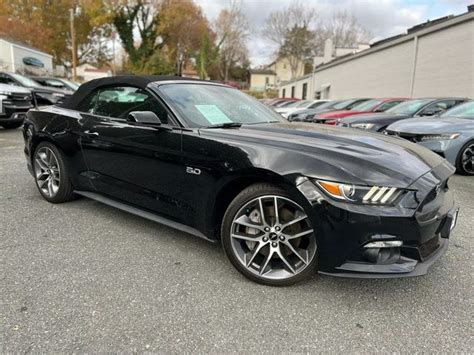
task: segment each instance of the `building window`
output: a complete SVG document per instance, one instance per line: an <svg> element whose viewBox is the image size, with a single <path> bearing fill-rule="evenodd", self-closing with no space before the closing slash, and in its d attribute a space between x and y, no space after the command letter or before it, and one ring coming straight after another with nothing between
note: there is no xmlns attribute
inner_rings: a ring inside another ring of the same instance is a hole
<svg viewBox="0 0 474 355"><path fill-rule="evenodd" d="M286 89L283 89L282 92L282 97L285 98L286 96Z"/></svg>
<svg viewBox="0 0 474 355"><path fill-rule="evenodd" d="M321 99L321 91L316 91L315 94L315 99L317 100Z"/></svg>
<svg viewBox="0 0 474 355"><path fill-rule="evenodd" d="M292 86L291 89L291 98L294 98L295 96L295 86Z"/></svg>
<svg viewBox="0 0 474 355"><path fill-rule="evenodd" d="M269 83L269 77L265 77L265 84L268 85Z"/></svg>
<svg viewBox="0 0 474 355"><path fill-rule="evenodd" d="M302 87L302 98L304 101L307 97L307 83L304 83Z"/></svg>

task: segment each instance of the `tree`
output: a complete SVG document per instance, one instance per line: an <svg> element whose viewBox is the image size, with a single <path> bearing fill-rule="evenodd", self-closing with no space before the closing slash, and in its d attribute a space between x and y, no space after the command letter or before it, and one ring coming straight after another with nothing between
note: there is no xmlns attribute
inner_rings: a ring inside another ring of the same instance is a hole
<svg viewBox="0 0 474 355"><path fill-rule="evenodd" d="M232 2L230 9L221 10L214 24L214 30L216 34L218 43L221 68L221 75L226 82L229 77L229 70L238 63L243 63L247 61L248 57L248 50L246 45L246 41L249 34L248 29L249 25L245 16L236 2Z"/></svg>
<svg viewBox="0 0 474 355"><path fill-rule="evenodd" d="M284 43L279 50L279 56L287 59L290 67L292 79L296 76L303 63L311 61L314 55L315 39L315 33L304 26L300 27L295 26L287 32Z"/></svg>
<svg viewBox="0 0 474 355"><path fill-rule="evenodd" d="M315 8L306 5L304 6L298 2L293 2L286 8L271 13L267 19L263 32L264 36L277 46L277 52L278 56L287 58L293 78L295 77L299 69L304 62L313 56L316 36L314 28L316 27L317 13Z"/></svg>
<svg viewBox="0 0 474 355"><path fill-rule="evenodd" d="M160 46L157 29L159 21L158 17L159 7L157 1L134 0L113 0L109 5L111 9L111 19L121 41L122 45L128 56L131 66L137 70L141 70L147 61L153 56L155 52ZM135 38L135 33L138 33L138 39Z"/></svg>
<svg viewBox="0 0 474 355"><path fill-rule="evenodd" d="M169 56L175 64L176 68L176 74L180 76L186 62L200 50L201 44L206 33L210 33L208 22L204 16L200 7L191 0L181 0L177 1L171 0L164 0L160 13L160 22L157 30L165 45Z"/></svg>
<svg viewBox="0 0 474 355"><path fill-rule="evenodd" d="M279 48L284 45L288 38L288 33L295 28L305 28L311 30L316 26L317 12L315 8L308 5L303 5L298 2L293 2L285 8L272 12L267 19L263 31L264 36Z"/></svg>
<svg viewBox="0 0 474 355"><path fill-rule="evenodd" d="M322 25L322 30L324 38L331 38L335 47L351 47L363 42L368 42L372 37L371 33L360 25L355 17L345 11L338 11L331 17L329 21Z"/></svg>

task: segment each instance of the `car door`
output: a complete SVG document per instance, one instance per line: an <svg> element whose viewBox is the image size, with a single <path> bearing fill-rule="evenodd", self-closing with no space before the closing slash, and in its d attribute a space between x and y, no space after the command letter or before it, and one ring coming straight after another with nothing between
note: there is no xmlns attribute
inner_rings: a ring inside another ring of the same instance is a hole
<svg viewBox="0 0 474 355"><path fill-rule="evenodd" d="M169 218L179 219L180 212L184 207L178 197L184 170L181 153L181 130L162 103L151 92L134 87L114 86L99 89L87 98L81 108L82 114L86 119L81 132L81 149L88 170L87 174L96 190L102 194L161 214ZM131 111L153 111L163 123L163 128L136 125L126 119Z"/></svg>

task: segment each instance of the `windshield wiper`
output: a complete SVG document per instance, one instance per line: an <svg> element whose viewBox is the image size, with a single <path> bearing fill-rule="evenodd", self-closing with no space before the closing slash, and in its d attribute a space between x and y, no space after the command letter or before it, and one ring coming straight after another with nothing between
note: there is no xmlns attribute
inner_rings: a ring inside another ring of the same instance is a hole
<svg viewBox="0 0 474 355"><path fill-rule="evenodd" d="M227 123L217 124L215 125L205 127L207 128L228 128L241 127L242 125L242 123L236 122L229 122Z"/></svg>

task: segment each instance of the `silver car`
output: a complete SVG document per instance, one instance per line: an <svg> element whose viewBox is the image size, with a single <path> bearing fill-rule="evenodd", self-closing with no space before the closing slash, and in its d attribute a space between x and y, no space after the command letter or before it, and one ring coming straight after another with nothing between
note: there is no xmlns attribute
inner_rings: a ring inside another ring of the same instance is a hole
<svg viewBox="0 0 474 355"><path fill-rule="evenodd" d="M422 145L444 157L453 165L454 165L459 173L467 175L474 175L474 101L470 101L453 108L447 111L438 117L409 119L398 121L392 124L386 129L385 133L401 137Z"/></svg>

